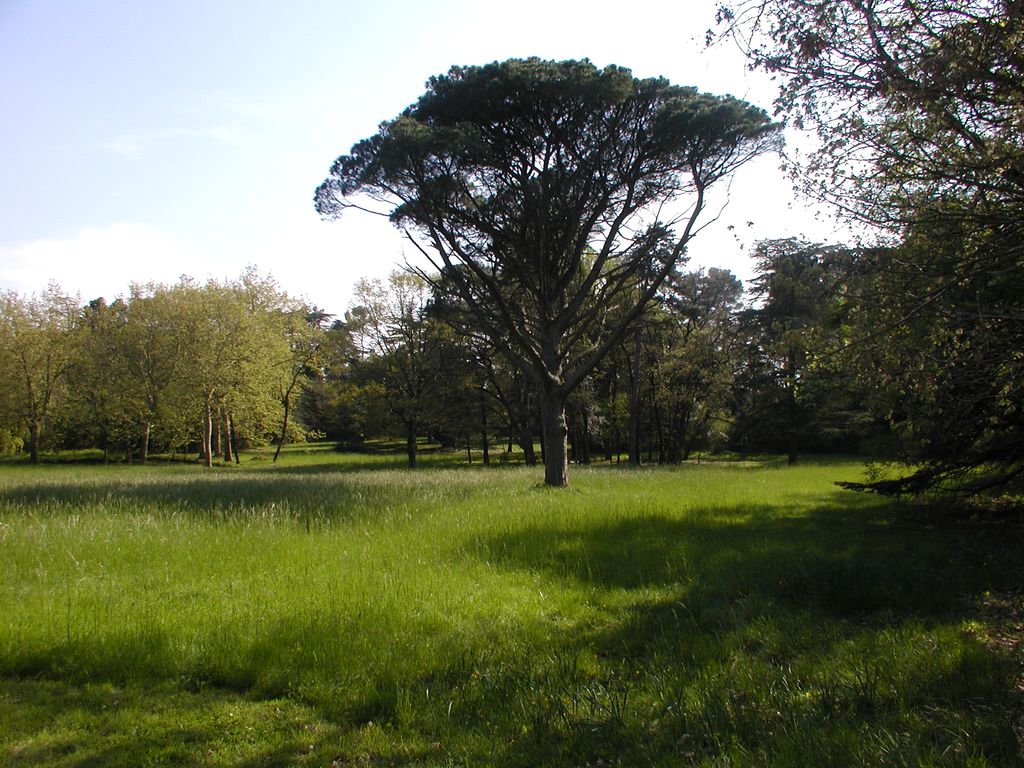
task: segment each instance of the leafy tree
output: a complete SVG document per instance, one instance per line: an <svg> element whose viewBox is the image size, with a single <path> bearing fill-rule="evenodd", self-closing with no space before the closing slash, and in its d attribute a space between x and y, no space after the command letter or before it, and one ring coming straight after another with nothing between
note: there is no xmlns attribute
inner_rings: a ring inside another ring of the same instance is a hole
<svg viewBox="0 0 1024 768"><path fill-rule="evenodd" d="M770 409L775 417L772 432L783 437L789 464L798 463L798 447L809 409L805 399L809 376L813 369L813 355L820 348L833 288L831 279L828 247L788 239L759 242L756 251L757 272L752 285L752 297L758 306L747 313L747 321L755 329L753 350L760 355L759 369L763 375L761 397L768 395L772 401Z"/></svg>
<svg viewBox="0 0 1024 768"><path fill-rule="evenodd" d="M163 433L165 444L176 445L185 432L183 408L187 379L185 375L188 340L186 333L189 327L187 298L182 286L168 286L150 283L131 285L127 302L126 317L118 343L118 349L127 372L120 384L133 392L143 405L139 415L139 424L141 448L140 459L145 464L149 455L154 429Z"/></svg>
<svg viewBox="0 0 1024 768"><path fill-rule="evenodd" d="M278 380L278 391L283 413L281 431L273 459L275 463L287 438L293 399L300 382L317 372L324 362L324 325L331 316L316 308L292 302L276 315L287 344L288 356L275 362L280 369Z"/></svg>
<svg viewBox="0 0 1024 768"><path fill-rule="evenodd" d="M706 201L706 190L745 161L776 146L776 129L762 111L734 98L707 95L657 79L639 80L620 67L598 69L586 61L553 62L530 59L451 69L448 74L432 78L421 99L338 159L316 194L316 206L323 216L336 216L367 198L390 207L389 216L452 284L492 343L530 376L537 391L542 420L546 484L567 485L565 399L621 337L683 255ZM592 329L605 323L609 308L624 304L615 326L596 336ZM637 295L639 277L648 288Z"/></svg>
<svg viewBox="0 0 1024 768"><path fill-rule="evenodd" d="M675 463L686 460L694 449L716 445L724 437L729 416L731 396L739 363L739 339L735 326L743 294L743 284L728 270L713 269L687 273L674 280L665 298L664 321L658 337L657 354L651 359L652 382L656 387L653 406L658 437L660 462Z"/></svg>
<svg viewBox="0 0 1024 768"><path fill-rule="evenodd" d="M0 373L5 396L0 400L6 409L5 417L10 429L27 431L31 462L37 463L49 422L66 391L65 386L70 357L69 333L77 321L78 315L77 301L63 294L58 285L52 284L41 295L25 297L9 291L0 295Z"/></svg>
<svg viewBox="0 0 1024 768"><path fill-rule="evenodd" d="M356 341L355 329L361 322L356 308L346 312L343 318L336 319L325 332L322 347L320 376L310 379L302 389L298 407L307 426L346 446L361 443L367 433L379 419L365 408L366 398L362 397L358 373L360 354Z"/></svg>
<svg viewBox="0 0 1024 768"><path fill-rule="evenodd" d="M755 65L781 76L783 84L777 106L795 122L817 130L820 145L804 168L808 188L885 233L884 247L861 252L858 302L873 309L856 317L864 358L886 360L885 374L874 382L888 397L888 414L906 438L904 458L917 468L901 480L867 485L877 491L900 494L935 489L976 491L1011 481L1024 473L1022 446L1024 309L1019 288L1024 282L1024 111L1024 17L1019 1L995 0L749 0L721 10L729 33L744 46Z"/></svg>
<svg viewBox="0 0 1024 768"><path fill-rule="evenodd" d="M109 305L100 297L90 302L82 311L76 326L69 330L68 401L67 416L75 427L80 440L84 437L87 445L98 445L103 449L105 460L109 459L109 451L116 445L123 446L127 455L131 457L136 426L145 408L137 388L131 387L131 372L124 350L126 336L130 331L127 320L127 305L120 299Z"/></svg>
<svg viewBox="0 0 1024 768"><path fill-rule="evenodd" d="M179 327L186 345L185 358L188 381L188 401L185 406L193 421L200 424L199 439L202 457L209 467L218 453L228 462L238 455L233 443L240 431L252 442L264 443L281 422L281 402L278 396L282 361L291 359L288 340L277 322L286 297L271 279L249 270L236 281L221 283L211 280L203 285L184 279L176 288L180 291L182 312Z"/></svg>
<svg viewBox="0 0 1024 768"><path fill-rule="evenodd" d="M352 315L360 321L352 326L362 355L362 367L370 369L389 410L402 425L405 433L408 466L415 467L417 457L417 439L432 407L442 398L445 378L440 353L445 337L438 324L429 317L427 311L431 296L430 285L416 274L391 272L386 286L381 280L361 280L355 285L354 295L360 311Z"/></svg>

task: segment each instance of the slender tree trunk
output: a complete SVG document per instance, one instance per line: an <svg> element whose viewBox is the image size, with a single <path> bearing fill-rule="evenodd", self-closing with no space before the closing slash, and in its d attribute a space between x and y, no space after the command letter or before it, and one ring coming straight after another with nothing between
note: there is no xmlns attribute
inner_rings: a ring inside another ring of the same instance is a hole
<svg viewBox="0 0 1024 768"><path fill-rule="evenodd" d="M523 431L519 434L519 444L524 453L524 463L528 466L536 466L537 460L533 439L533 435L528 427L524 427Z"/></svg>
<svg viewBox="0 0 1024 768"><path fill-rule="evenodd" d="M590 429L588 411L585 406L580 409L579 430L578 438L579 442L577 461L582 464L589 464L591 459L590 450Z"/></svg>
<svg viewBox="0 0 1024 768"><path fill-rule="evenodd" d="M565 411L565 396L556 386L539 391L542 428L542 437L543 457L545 468L545 484L554 487L568 487L567 474L567 440L568 432Z"/></svg>
<svg viewBox="0 0 1024 768"><path fill-rule="evenodd" d="M658 443L658 462L660 466L668 462L667 455L667 449L664 431L664 426L662 416L662 410L660 404L656 402L653 405L654 427Z"/></svg>
<svg viewBox="0 0 1024 768"><path fill-rule="evenodd" d="M211 451L212 457L217 458L221 453L221 415L219 407L216 412L211 414L212 425L211 440Z"/></svg>
<svg viewBox="0 0 1024 768"><path fill-rule="evenodd" d="M221 423L223 457L225 462L230 464L232 460L232 434L230 418L226 410L222 412Z"/></svg>
<svg viewBox="0 0 1024 768"><path fill-rule="evenodd" d="M416 443L417 433L415 422L406 422L406 442L407 464L408 468L415 468L417 459L417 441Z"/></svg>
<svg viewBox="0 0 1024 768"><path fill-rule="evenodd" d="M787 446L787 463L795 466L798 462L798 438L797 434L798 428L798 416L795 390L797 375L797 362L795 349L791 347L787 359L787 383L786 394L787 418L786 438Z"/></svg>
<svg viewBox="0 0 1024 768"><path fill-rule="evenodd" d="M235 462L236 464L240 464L240 459L237 441L237 436L234 424L233 414L229 413L228 417L228 421L230 432L230 440Z"/></svg>
<svg viewBox="0 0 1024 768"><path fill-rule="evenodd" d="M487 409L487 404L484 398L482 391L480 396L481 418L482 459L484 466L489 465L489 443L488 432Z"/></svg>
<svg viewBox="0 0 1024 768"><path fill-rule="evenodd" d="M140 463L145 464L147 463L149 452L149 447L152 423L146 420L143 427L142 444L140 458Z"/></svg>
<svg viewBox="0 0 1024 768"><path fill-rule="evenodd" d="M517 434L518 442L524 453L524 461L527 466L536 466L537 460L534 444L534 438L532 425L534 424L533 412L530 401L530 388L523 386L521 396L519 414L517 421Z"/></svg>
<svg viewBox="0 0 1024 768"><path fill-rule="evenodd" d="M40 460L40 441L42 429L39 419L33 419L30 424L29 433L30 463L34 464L38 464Z"/></svg>
<svg viewBox="0 0 1024 768"><path fill-rule="evenodd" d="M630 370L629 430L628 437L628 459L630 467L638 467L641 463L640 428L641 392L640 369L640 358L642 347L641 330L638 326L634 334L633 353Z"/></svg>
<svg viewBox="0 0 1024 768"><path fill-rule="evenodd" d="M612 378L610 395L609 412L612 416L612 428L611 432L610 443L606 451L606 456L607 460L610 465L620 449L620 442L619 421L616 411L616 405L618 397L618 377L616 368Z"/></svg>
<svg viewBox="0 0 1024 768"><path fill-rule="evenodd" d="M213 453L212 449L213 427L212 407L211 403L207 401L203 427L202 446L202 452L205 464L208 468L212 466Z"/></svg>
<svg viewBox="0 0 1024 768"><path fill-rule="evenodd" d="M272 462L276 462L279 455L284 444L287 432L290 410L290 397L292 390L297 380L297 377L293 377L292 381L282 398L282 402L284 410L282 428L280 437Z"/></svg>

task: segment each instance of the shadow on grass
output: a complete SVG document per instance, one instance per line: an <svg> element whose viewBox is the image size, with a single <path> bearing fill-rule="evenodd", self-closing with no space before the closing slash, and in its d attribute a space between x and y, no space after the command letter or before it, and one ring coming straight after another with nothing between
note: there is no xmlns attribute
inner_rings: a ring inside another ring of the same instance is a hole
<svg viewBox="0 0 1024 768"><path fill-rule="evenodd" d="M684 517L652 516L570 528L557 519L484 541L475 554L483 560L510 568L544 572L554 577L590 583L607 589L682 586L695 607L744 599L809 608L836 616L857 616L886 611L919 616L946 615L959 608L964 595L997 588L1009 575L993 561L995 553L1014 550L1021 542L1020 530L979 526L933 526L927 519L903 517L899 507L852 509L844 504L850 494L838 492L811 513L788 516L780 510L752 504L692 511Z"/></svg>
<svg viewBox="0 0 1024 768"><path fill-rule="evenodd" d="M0 680L0 721L4 726L0 739L0 761L6 766L92 766L187 765L286 766L314 756L319 746L333 737L336 729L319 720L313 712L288 701L254 701L222 691L185 692L168 686L122 688L106 684L81 685L33 680Z"/></svg>
<svg viewBox="0 0 1024 768"><path fill-rule="evenodd" d="M73 684L57 681L0 679L0 762L6 767L44 766L66 768L134 768L145 765L176 766L208 765L241 768L283 768L296 765L363 765L420 766L434 764L440 745L426 744L388 751L387 755L367 755L360 747L358 735L323 719L314 709L287 699L257 699L214 688L188 692L169 685L120 687L107 684Z"/></svg>
<svg viewBox="0 0 1024 768"><path fill-rule="evenodd" d="M594 717L565 716L567 701L593 699L593 680L571 680L539 700L547 702L508 747L502 764L560 765L571 759L653 763L667 755L742 764L829 765L876 764L890 749L897 765L962 765L972 756L991 759L978 765L1018 765L1020 757L1011 722L1017 663L962 628L982 622L981 595L1021 589L1021 530L979 525L938 525L892 506L857 510L845 506L848 495L838 492L818 509L796 517L755 506L695 512L682 519L656 516L585 528L564 527L556 521L485 541L476 554L499 567L529 571L613 593L628 590L637 594L609 622L565 636L558 645L565 654L593 654L619 672L600 683L609 703ZM630 696L648 701L627 705Z"/></svg>
<svg viewBox="0 0 1024 768"><path fill-rule="evenodd" d="M244 522L252 518L323 522L346 521L374 511L412 502L409 489L398 483L354 481L333 467L299 467L274 472L235 474L229 472L205 474L198 473L185 477L155 476L151 479L134 477L118 480L88 479L62 482L58 479L11 486L0 490L0 503L10 508L31 510L34 515L65 515L69 512L100 508L106 511L188 517L219 522ZM460 492L458 488L452 488L453 495Z"/></svg>

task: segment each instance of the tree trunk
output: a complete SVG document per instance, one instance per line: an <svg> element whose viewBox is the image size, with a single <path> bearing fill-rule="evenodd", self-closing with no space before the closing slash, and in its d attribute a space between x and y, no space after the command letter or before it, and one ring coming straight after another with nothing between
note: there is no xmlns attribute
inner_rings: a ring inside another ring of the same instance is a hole
<svg viewBox="0 0 1024 768"><path fill-rule="evenodd" d="M787 417L786 437L787 447L787 464L792 465L798 464L798 412L796 399L797 361L797 352L791 345L787 359L787 380L786 395Z"/></svg>
<svg viewBox="0 0 1024 768"><path fill-rule="evenodd" d="M222 413L221 424L223 456L225 462L230 464L232 460L232 434L231 423L228 412L226 410Z"/></svg>
<svg viewBox="0 0 1024 768"><path fill-rule="evenodd" d="M565 395L556 387L539 392L542 427L543 458L545 467L545 485L556 487L567 487L567 440L568 432L565 411Z"/></svg>
<svg viewBox="0 0 1024 768"><path fill-rule="evenodd" d="M407 464L408 468L415 468L417 458L416 423L406 423L406 442Z"/></svg>
<svg viewBox="0 0 1024 768"><path fill-rule="evenodd" d="M283 410L283 420L280 438L271 463L276 462L286 438L290 409L290 396L294 385L298 378L294 376L292 382L282 398Z"/></svg>
<svg viewBox="0 0 1024 768"><path fill-rule="evenodd" d="M489 442L488 433L487 410L487 405L482 392L480 396L481 416L481 429L482 451L482 459L484 466L489 465Z"/></svg>
<svg viewBox="0 0 1024 768"><path fill-rule="evenodd" d="M211 413L211 456L216 457L220 455L221 451L221 421L219 407L217 413Z"/></svg>
<svg viewBox="0 0 1024 768"><path fill-rule="evenodd" d="M640 361L642 337L639 326L634 334L633 354L630 369L629 421L628 444L628 460L630 466L637 467L641 465L640 447L640 411L641 402Z"/></svg>
<svg viewBox="0 0 1024 768"><path fill-rule="evenodd" d="M665 438L661 407L656 398L653 405L654 427L658 443L658 462L660 466L668 463L667 451L668 449L667 442Z"/></svg>
<svg viewBox="0 0 1024 768"><path fill-rule="evenodd" d="M519 434L519 444L524 453L524 463L528 466L536 466L537 460L532 434L527 427Z"/></svg>
<svg viewBox="0 0 1024 768"><path fill-rule="evenodd" d="M30 423L29 436L30 460L31 464L38 464L40 460L40 440L42 429L41 424L38 420L34 420Z"/></svg>
<svg viewBox="0 0 1024 768"><path fill-rule="evenodd" d="M234 456L235 463L240 465L240 459L237 441L237 434L234 425L233 414L229 413L228 420L230 439L232 449Z"/></svg>
<svg viewBox="0 0 1024 768"><path fill-rule="evenodd" d="M143 436L140 459L140 463L146 464L148 459L151 429L152 423L148 421L144 423L143 432Z"/></svg>
<svg viewBox="0 0 1024 768"><path fill-rule="evenodd" d="M213 426L212 410L211 405L208 400L206 408L204 419L202 441L202 453L205 464L208 468L212 466L212 461L213 455L212 448Z"/></svg>
<svg viewBox="0 0 1024 768"><path fill-rule="evenodd" d="M590 428L587 407L582 407L580 413L577 452L578 450L577 462L581 464L589 464L591 459L590 450Z"/></svg>

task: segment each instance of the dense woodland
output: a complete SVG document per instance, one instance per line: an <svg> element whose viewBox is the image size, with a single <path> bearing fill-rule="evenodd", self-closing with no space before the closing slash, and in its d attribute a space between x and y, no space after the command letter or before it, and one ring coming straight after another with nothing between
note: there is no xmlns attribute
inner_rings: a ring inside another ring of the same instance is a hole
<svg viewBox="0 0 1024 768"><path fill-rule="evenodd" d="M514 61L454 69L431 80L421 99L337 160L315 198L325 218L368 207L391 218L432 266L358 284L353 305L339 318L293 300L269 279L251 271L233 282L137 286L126 298L80 306L55 288L33 297L5 294L0 335L0 433L5 451L100 446L108 456L143 461L158 451L237 461L237 448L317 436L351 447L383 435L404 439L411 466L420 440L455 448L544 460L546 483L564 486L566 460L674 463L702 451L783 452L794 462L805 451L859 452L904 461L905 476L865 486L896 495L939 489L971 492L1007 487L1024 474L1024 144L1024 23L1019 2L749 0L722 7L710 41L740 44L754 66L775 74L782 84L775 116L817 133L818 144L794 173L810 195L829 201L867 233L864 246L827 246L790 240L764 241L756 248L756 279L745 289L725 271L686 272L686 250L713 186L755 156L778 149L780 125L750 104L583 62Z"/></svg>

